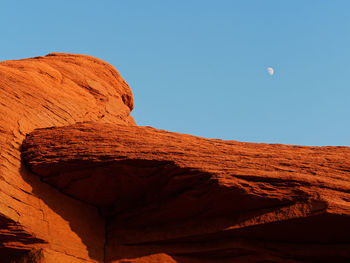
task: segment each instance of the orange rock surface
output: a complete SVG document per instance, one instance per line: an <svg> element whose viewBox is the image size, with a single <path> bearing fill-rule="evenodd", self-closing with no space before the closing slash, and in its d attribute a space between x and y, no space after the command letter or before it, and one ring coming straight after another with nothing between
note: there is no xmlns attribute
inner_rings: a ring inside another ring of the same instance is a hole
<svg viewBox="0 0 350 263"><path fill-rule="evenodd" d="M81 121L96 121L136 125L129 114L133 107L133 100L131 91L127 84L112 66L98 59L88 56L68 54L50 54L46 56L21 60L0 62L0 146L1 150L0 161L0 262L6 262L36 248L43 250L43 256L47 262L103 262L105 233L105 219L100 216L96 208L65 195L40 181L38 177L30 173L22 166L20 148L25 135L37 128L52 126L59 126L72 124Z"/></svg>
<svg viewBox="0 0 350 263"><path fill-rule="evenodd" d="M44 57L0 63L1 148L0 173L0 262L109 262L171 262L175 263L218 262L350 262L350 147L313 147L249 143L208 139L144 127L137 127L129 114L133 107L132 92L115 69L106 63L92 57L68 54L52 54Z"/></svg>
<svg viewBox="0 0 350 263"><path fill-rule="evenodd" d="M28 135L23 145L23 159L30 169L46 182L68 195L97 207L108 220L107 230L108 236L106 248L108 263L119 259L140 257L156 253L171 255L175 262L192 261L188 259L230 262L258 262L257 259L284 262L288 260L312 260L319 262L349 260L350 215L350 147L308 147L247 143L232 141L213 140L159 130L149 127L126 126L113 124L81 123L65 127L38 129Z"/></svg>

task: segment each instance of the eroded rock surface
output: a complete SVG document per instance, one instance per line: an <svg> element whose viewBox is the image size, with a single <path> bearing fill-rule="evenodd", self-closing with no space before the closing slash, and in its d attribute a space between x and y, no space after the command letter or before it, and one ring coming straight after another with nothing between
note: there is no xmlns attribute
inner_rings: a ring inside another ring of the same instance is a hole
<svg viewBox="0 0 350 263"><path fill-rule="evenodd" d="M131 90L119 74L110 64L89 56L55 53L47 56L21 60L0 62L0 262L11 263L167 262L175 263L218 262L350 262L350 147L313 147L244 143L233 141L213 140L146 127L137 127L130 114L134 105Z"/></svg>
<svg viewBox="0 0 350 263"><path fill-rule="evenodd" d="M23 145L23 157L29 168L46 182L68 195L98 207L108 219L107 258L110 262L127 258L143 257L152 254L171 256L174 262L222 261L227 262L266 262L311 261L315 262L346 261L350 259L349 229L350 217L350 147L309 147L247 143L232 141L213 140L146 127L91 123L81 123L65 127L38 129L28 135Z"/></svg>
<svg viewBox="0 0 350 263"><path fill-rule="evenodd" d="M28 254L32 249L43 248L42 252L47 262L102 262L104 257L105 219L99 215L98 211L95 207L69 197L40 181L38 177L30 173L22 166L20 148L25 135L37 128L53 126L69 125L81 121L94 121L120 123L127 125L135 125L130 113L133 107L133 100L131 91L127 84L113 67L105 62L89 56L69 54L54 53L46 56L20 60L0 62L0 222L0 262L7 262L13 258L21 258L21 254Z"/></svg>

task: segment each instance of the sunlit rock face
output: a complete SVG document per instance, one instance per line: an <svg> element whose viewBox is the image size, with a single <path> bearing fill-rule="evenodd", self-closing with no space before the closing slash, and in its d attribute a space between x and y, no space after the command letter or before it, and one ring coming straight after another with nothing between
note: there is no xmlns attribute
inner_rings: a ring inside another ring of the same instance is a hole
<svg viewBox="0 0 350 263"><path fill-rule="evenodd" d="M208 139L151 128L137 126L130 115L133 105L132 93L127 84L111 65L92 57L72 54L50 54L44 57L0 63L1 152L0 167L0 262L177 262L181 263L210 262L350 262L350 147L310 147L247 143Z"/></svg>
<svg viewBox="0 0 350 263"><path fill-rule="evenodd" d="M91 121L107 123L118 123L126 125L135 125L130 113L133 107L133 100L131 91L127 84L112 66L98 59L88 56L69 54L50 54L46 56L21 60L0 62L0 147L1 151L0 160L0 262L6 262L15 258L20 258L29 251L33 249L40 249L42 256L48 262L104 262L105 218L100 215L96 207L70 197L45 183L41 182L39 177L30 173L21 160L21 144L26 135L37 128L62 126L84 121Z"/></svg>

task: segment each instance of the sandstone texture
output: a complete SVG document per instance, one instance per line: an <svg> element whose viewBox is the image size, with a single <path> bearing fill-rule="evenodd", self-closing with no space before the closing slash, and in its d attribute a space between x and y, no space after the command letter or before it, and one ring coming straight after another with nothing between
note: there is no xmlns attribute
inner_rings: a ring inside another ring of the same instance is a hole
<svg viewBox="0 0 350 263"><path fill-rule="evenodd" d="M50 54L44 57L0 63L0 139L1 150L0 169L0 262L55 262L169 262L176 263L219 262L350 262L350 147L314 147L249 143L208 139L146 127L137 127L130 114L134 103L128 86L113 67L103 61L87 56L68 54Z"/></svg>
<svg viewBox="0 0 350 263"><path fill-rule="evenodd" d="M0 62L0 228L0 262L7 262L13 258L20 257L33 249L42 249L47 262L103 262L104 254L105 227L104 218L100 216L96 208L65 195L44 183L22 166L20 148L25 135L37 128L68 125L81 121L90 121L120 123L135 125L130 113L133 107L133 100L131 91L127 84L112 66L98 59L88 56L69 54L55 54L23 60Z"/></svg>
<svg viewBox="0 0 350 263"><path fill-rule="evenodd" d="M350 147L308 147L246 143L232 141L212 140L159 130L149 127L125 126L112 124L82 123L64 127L39 129L28 135L23 145L23 158L29 169L55 188L72 197L97 207L108 220L107 228L108 238L106 249L108 262L118 259L139 257L155 253L164 253L172 256L175 262L193 262L188 258L194 258L196 262L209 261L238 262L283 262L304 261L325 262L349 260L350 247L348 243L350 235L349 219L350 183Z"/></svg>

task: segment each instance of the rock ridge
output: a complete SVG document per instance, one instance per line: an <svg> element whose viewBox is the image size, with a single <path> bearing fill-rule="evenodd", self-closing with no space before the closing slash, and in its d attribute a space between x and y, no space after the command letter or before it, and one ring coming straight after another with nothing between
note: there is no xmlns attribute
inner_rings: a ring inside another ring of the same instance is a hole
<svg viewBox="0 0 350 263"><path fill-rule="evenodd" d="M20 148L25 135L37 128L54 126L58 127L84 121L110 122L128 125L136 125L130 113L133 107L132 91L112 65L90 56L74 54L54 53L45 56L26 59L0 62L0 222L9 222L0 225L0 262L9 262L9 255L20 258L23 253L29 253L29 250L41 250L47 262L103 262L104 219L98 213L96 208L74 200L60 193L47 185L42 183L38 177L30 173L22 164ZM33 240L32 245L20 238L24 235ZM83 217L88 214L88 219ZM24 256L28 259L32 256Z"/></svg>
<svg viewBox="0 0 350 263"><path fill-rule="evenodd" d="M0 62L0 262L9 263L131 263L159 262L166 263L227 262L350 262L350 147L313 147L217 140L138 126L130 115L134 105L131 89L113 66L99 59L85 55L62 53L53 53L33 58Z"/></svg>
<svg viewBox="0 0 350 263"><path fill-rule="evenodd" d="M158 246L158 252L170 251L167 255L179 258L195 257L201 258L209 252L213 261L220 259L222 247L207 251L198 251L194 244L203 242L215 244L218 240L244 240L251 253L263 258L269 255L269 251L253 243L258 241L271 243L269 248L279 252L279 259L275 258L273 262L284 262L286 258L286 248L280 249L280 243L301 246L306 243L314 246L314 255L319 249L318 243L330 245L347 244L350 233L347 229L348 220L342 221L343 214L349 214L350 183L349 176L350 160L350 147L313 147L249 143L208 139L145 127L98 123L80 123L63 127L37 129L28 135L23 144L23 159L31 171L39 176L46 182L68 195L98 207L109 220L107 247L108 262L122 261L121 252L127 247L153 250ZM234 258L243 256L247 251L241 254L225 244L226 262L234 262ZM318 263L333 256L338 260L332 253L339 253L345 248L341 247L338 252L324 253L317 259ZM288 257L294 260L308 260L311 249L306 253ZM323 222L334 222L342 229L342 233ZM123 256L128 258L136 256L132 253ZM290 228L297 223L298 229ZM186 249L177 247L187 244ZM318 233L322 224L324 229Z"/></svg>

